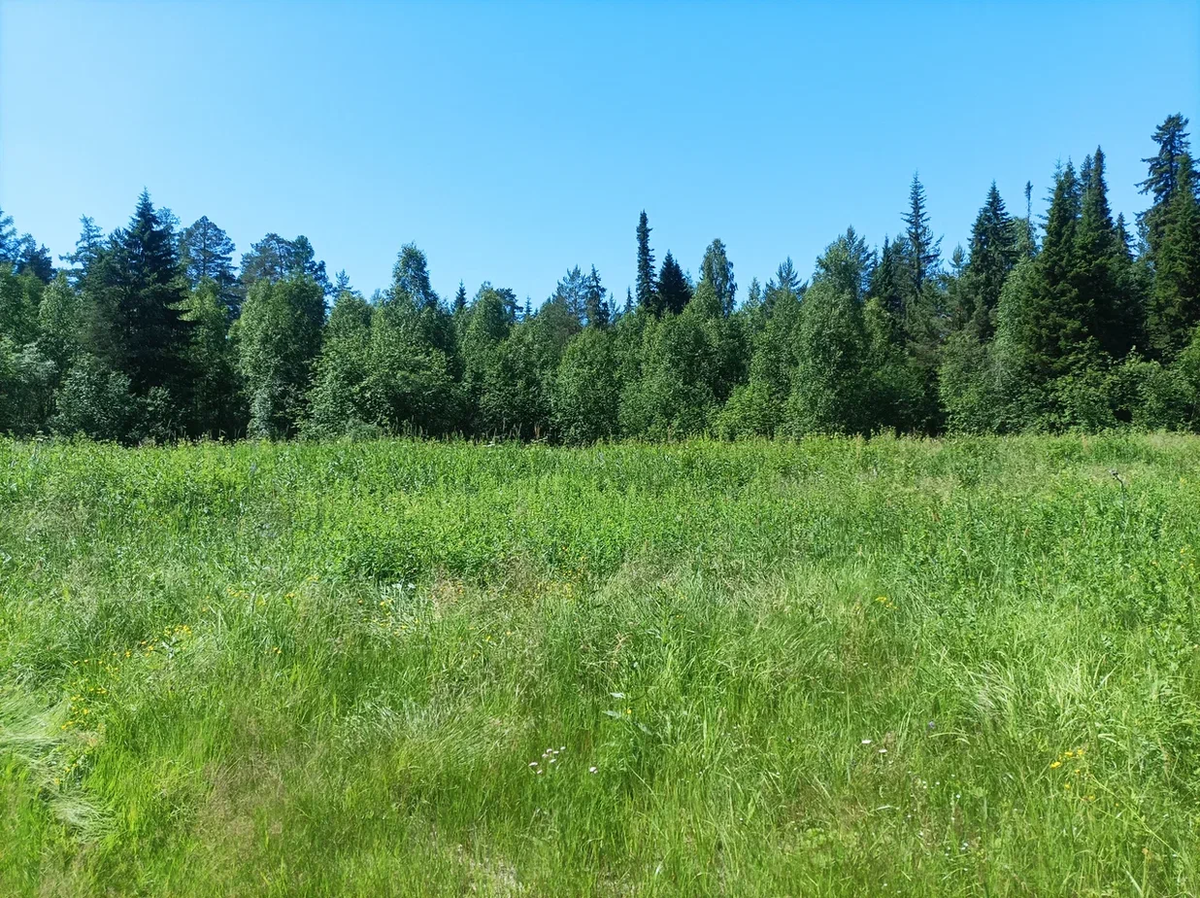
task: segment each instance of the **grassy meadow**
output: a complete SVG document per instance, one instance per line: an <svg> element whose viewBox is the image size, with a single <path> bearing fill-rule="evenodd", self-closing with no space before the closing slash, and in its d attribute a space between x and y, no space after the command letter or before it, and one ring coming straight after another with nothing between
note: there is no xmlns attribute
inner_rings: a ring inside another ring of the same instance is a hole
<svg viewBox="0 0 1200 898"><path fill-rule="evenodd" d="M1194 895L1200 892L1200 576L1200 441L1190 437L1094 437L606 445L588 449L398 441L124 449L104 444L0 443L0 896L515 895L541 896Z"/></svg>

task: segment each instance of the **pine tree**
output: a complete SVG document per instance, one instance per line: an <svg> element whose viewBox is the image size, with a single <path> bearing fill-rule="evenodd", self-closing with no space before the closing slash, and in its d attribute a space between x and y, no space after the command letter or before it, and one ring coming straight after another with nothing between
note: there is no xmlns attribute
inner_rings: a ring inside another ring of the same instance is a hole
<svg viewBox="0 0 1200 898"><path fill-rule="evenodd" d="M683 271L669 250L665 257L658 277L657 288L658 299L663 312L680 314L691 300L693 291Z"/></svg>
<svg viewBox="0 0 1200 898"><path fill-rule="evenodd" d="M233 242L223 230L204 215L181 233L179 242L181 261L189 284L194 288L207 278L216 284L218 296L225 308L229 317L236 317L241 298L237 287L238 283L232 260L236 248Z"/></svg>
<svg viewBox="0 0 1200 898"><path fill-rule="evenodd" d="M655 287L654 257L649 243L650 229L646 212L642 210L636 232L638 245L636 284L638 306L656 315L662 312Z"/></svg>
<svg viewBox="0 0 1200 898"><path fill-rule="evenodd" d="M467 303L467 296L463 282L461 280L453 302L453 312L456 317L465 310Z"/></svg>

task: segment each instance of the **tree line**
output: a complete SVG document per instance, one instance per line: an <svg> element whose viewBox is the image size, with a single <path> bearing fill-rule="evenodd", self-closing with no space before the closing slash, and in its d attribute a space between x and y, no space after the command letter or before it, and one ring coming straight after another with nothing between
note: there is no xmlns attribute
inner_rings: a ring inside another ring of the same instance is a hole
<svg viewBox="0 0 1200 898"><path fill-rule="evenodd" d="M207 216L186 227L143 193L127 226L106 235L85 215L76 249L55 265L49 251L0 212L0 431L21 437L55 434L121 441L256 437L277 438L410 433L586 442L621 437L659 440L708 433L727 438L825 433L1003 433L1120 427L1193 430L1200 427L1200 187L1184 118L1173 114L1157 128L1142 190L1150 206L1131 224L1110 209L1103 149L1055 169L1047 213L1035 223L1028 183L1023 215L1010 213L993 182L971 230L969 245L944 256L929 221L924 187L914 175L900 233L874 248L850 227L823 251L806 281L787 258L764 285L753 279L740 302L732 264L720 239L708 245L694 279L668 250L657 266L646 212L637 225L636 287L619 302L594 268L571 267L541 307L519 304L513 290L483 283L469 300L463 284L449 301L432 289L425 255L412 243L399 250L390 287L366 298L340 272L331 280L307 238L267 234L234 264L235 245Z"/></svg>

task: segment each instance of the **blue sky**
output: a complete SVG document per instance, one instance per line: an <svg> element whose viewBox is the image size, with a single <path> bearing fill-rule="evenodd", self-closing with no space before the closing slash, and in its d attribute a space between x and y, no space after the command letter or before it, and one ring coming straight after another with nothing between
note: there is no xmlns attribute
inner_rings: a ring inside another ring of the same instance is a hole
<svg viewBox="0 0 1200 898"><path fill-rule="evenodd" d="M343 268L364 292L387 285L397 250L411 240L427 252L435 288L449 296L462 278L471 294L485 278L540 303L570 265L594 265L621 298L634 278L636 216L645 207L658 260L670 249L693 274L713 237L725 240L743 294L753 275L765 281L787 255L807 275L818 252L850 223L873 244L898 229L913 171L919 169L946 254L965 237L993 177L1012 211L1024 211L1023 184L1032 179L1040 209L1056 161L1105 147L1113 206L1131 218L1146 202L1136 191L1155 125L1173 111L1190 117L1200 147L1200 2L1085 3L476 3L88 2L0 0L0 207L57 254L71 250L84 212L107 230L125 224L143 186L187 223L206 213L244 249L269 231L307 235L332 272Z"/></svg>

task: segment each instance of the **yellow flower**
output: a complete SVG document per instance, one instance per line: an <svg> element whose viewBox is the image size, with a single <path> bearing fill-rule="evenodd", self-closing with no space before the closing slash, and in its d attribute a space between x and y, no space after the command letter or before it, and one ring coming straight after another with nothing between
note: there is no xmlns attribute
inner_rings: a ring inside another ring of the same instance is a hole
<svg viewBox="0 0 1200 898"><path fill-rule="evenodd" d="M1062 762L1057 760L1050 765L1051 769L1056 769L1062 766Z"/></svg>

